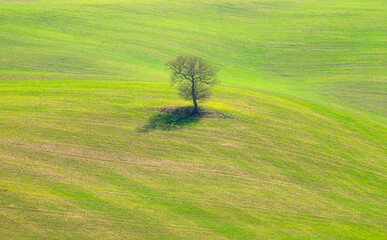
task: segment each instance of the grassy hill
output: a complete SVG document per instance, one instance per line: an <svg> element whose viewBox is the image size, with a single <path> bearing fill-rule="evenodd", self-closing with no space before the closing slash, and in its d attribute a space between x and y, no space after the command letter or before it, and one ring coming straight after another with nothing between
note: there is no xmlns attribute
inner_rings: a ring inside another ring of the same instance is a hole
<svg viewBox="0 0 387 240"><path fill-rule="evenodd" d="M273 91L324 102L337 104L375 115L385 121L386 113L386 58L385 37L387 4L383 1L310 1L306 0L296 1L170 1L166 4L158 1L110 1L104 0L1 2L1 8L0 71L6 74L45 74L54 73L84 75L99 75L119 77L126 80L167 81L164 62L177 55L186 54L202 56L222 68L221 78L224 85Z"/></svg>
<svg viewBox="0 0 387 240"><path fill-rule="evenodd" d="M387 138L386 133L386 72L385 25L386 3L382 1L168 1L112 1L102 0L62 1L0 1L0 238L5 239L274 239L385 239L387 214L386 199ZM186 105L169 85L164 62L180 54L192 54L202 56L221 68L222 85L215 89L214 97L204 104L209 111L224 113L171 123L168 113L158 112L159 108Z"/></svg>

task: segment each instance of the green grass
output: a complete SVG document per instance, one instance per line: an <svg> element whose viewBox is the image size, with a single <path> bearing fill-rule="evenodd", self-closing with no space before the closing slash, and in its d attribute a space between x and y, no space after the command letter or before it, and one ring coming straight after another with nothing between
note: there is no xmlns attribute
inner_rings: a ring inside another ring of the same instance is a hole
<svg viewBox="0 0 387 240"><path fill-rule="evenodd" d="M386 178L387 141L386 132L385 24L386 4L382 1L268 1L174 1L162 2L156 1L57 0L53 1L0 1L0 239L385 239L387 235ZM233 118L209 117L180 123L174 128L146 128L161 118L155 108L187 105L170 86L164 62L180 54L194 54L208 59L212 64L222 67L220 78L222 85L215 88L214 96L203 106L223 112Z"/></svg>
<svg viewBox="0 0 387 240"><path fill-rule="evenodd" d="M117 81L29 81L1 81L1 131L0 135L1 173L1 238L74 238L148 238L152 239L169 238L258 238L297 239L304 238L381 239L385 237L386 129L383 125L319 105L300 100L259 92L219 87L212 101L206 104L231 115L236 118L203 118L199 122L171 131L156 130L145 132L141 130L157 112L146 109L177 104L174 91L166 84Z"/></svg>
<svg viewBox="0 0 387 240"><path fill-rule="evenodd" d="M0 6L1 13L0 52L1 63L0 71L6 74L37 74L48 73L106 75L128 80L167 81L168 77L163 63L179 54L190 54L202 56L222 68L221 77L224 85L279 92L316 101L340 105L374 115L379 120L385 122L386 113L386 57L385 38L386 22L385 17L387 5L384 1L256 1L171 1L167 5L156 1L62 1L2 2Z"/></svg>

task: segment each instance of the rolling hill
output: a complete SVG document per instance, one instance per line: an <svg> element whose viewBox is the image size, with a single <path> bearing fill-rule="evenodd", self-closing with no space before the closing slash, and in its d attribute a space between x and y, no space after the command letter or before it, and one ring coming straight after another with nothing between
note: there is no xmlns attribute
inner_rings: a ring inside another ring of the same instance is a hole
<svg viewBox="0 0 387 240"><path fill-rule="evenodd" d="M387 5L384 1L312 1L302 0L280 1L230 1L121 1L115 0L0 1L0 239L385 239L387 214L386 199L387 139L386 135L387 99L385 38ZM201 56L222 69L219 76L222 84L215 89L213 98L202 104L213 115L169 123L168 114L157 110L164 107L172 108L189 104L179 99L175 89L171 88L164 62L180 54Z"/></svg>

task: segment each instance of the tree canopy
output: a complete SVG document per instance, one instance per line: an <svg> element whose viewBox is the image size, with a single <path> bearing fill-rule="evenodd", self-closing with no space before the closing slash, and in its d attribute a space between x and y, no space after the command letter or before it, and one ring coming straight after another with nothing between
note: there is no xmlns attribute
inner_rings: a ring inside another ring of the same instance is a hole
<svg viewBox="0 0 387 240"><path fill-rule="evenodd" d="M216 76L219 70L219 69L209 64L203 59L199 57L195 56L178 56L177 58L166 63L166 64L170 71L171 77L171 84L178 84L178 90L179 94L183 99L188 100L192 100L194 105L193 113L199 113L199 109L198 107L197 100L201 100L209 98L211 95L210 87L218 83Z"/></svg>

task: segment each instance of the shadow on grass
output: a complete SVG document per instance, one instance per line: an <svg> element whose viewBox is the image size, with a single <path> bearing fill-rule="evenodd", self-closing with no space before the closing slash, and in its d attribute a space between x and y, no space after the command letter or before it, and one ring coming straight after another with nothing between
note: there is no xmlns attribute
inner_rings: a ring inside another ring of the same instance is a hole
<svg viewBox="0 0 387 240"><path fill-rule="evenodd" d="M205 111L201 109L199 110L204 112L203 113L193 114L193 107L189 106L184 107L179 107L171 108L173 107L165 108L161 108L151 109L159 112L159 113L151 117L146 125L138 129L138 131L143 132L148 132L154 130L163 130L168 131L177 129L182 128L200 121L205 115Z"/></svg>

